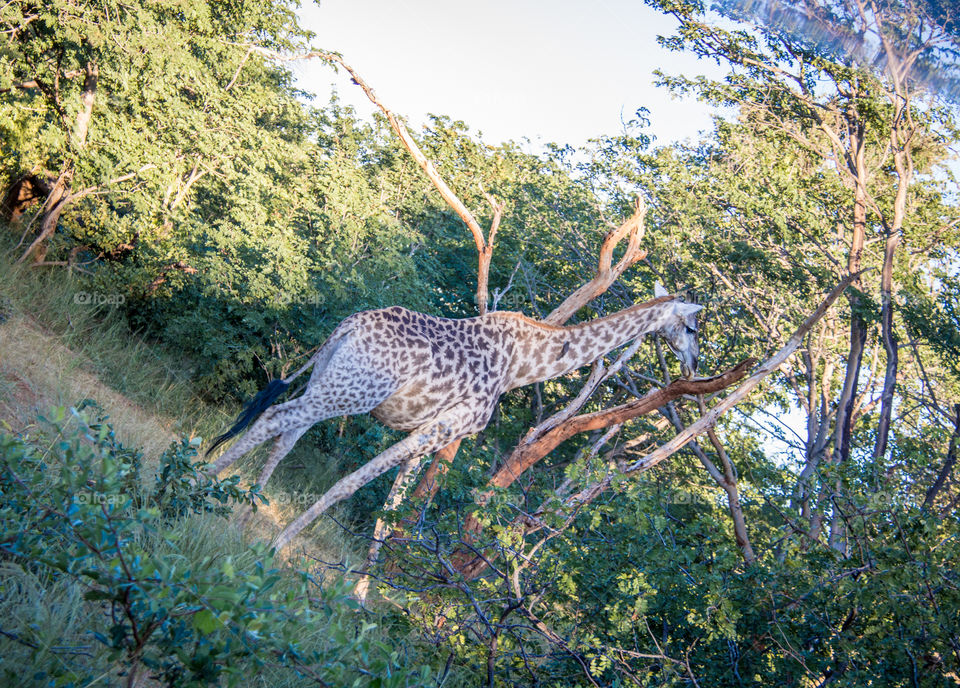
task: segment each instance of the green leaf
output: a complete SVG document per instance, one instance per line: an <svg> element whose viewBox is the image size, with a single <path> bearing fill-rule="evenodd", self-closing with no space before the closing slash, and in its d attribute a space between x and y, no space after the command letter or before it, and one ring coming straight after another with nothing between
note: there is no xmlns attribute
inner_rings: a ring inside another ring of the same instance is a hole
<svg viewBox="0 0 960 688"><path fill-rule="evenodd" d="M193 626L204 635L208 635L222 626L217 617L209 610L203 609L195 614L193 618Z"/></svg>

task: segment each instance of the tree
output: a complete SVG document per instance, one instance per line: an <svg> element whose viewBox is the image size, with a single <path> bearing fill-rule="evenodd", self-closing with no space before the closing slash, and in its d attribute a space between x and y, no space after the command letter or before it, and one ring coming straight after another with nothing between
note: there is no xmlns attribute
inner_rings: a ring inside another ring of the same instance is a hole
<svg viewBox="0 0 960 688"><path fill-rule="evenodd" d="M199 5L101 2L78 4L69 0L38 3L19 0L5 4L0 12L5 46L0 87L4 100L0 108L7 217L20 216L33 198L23 192L31 190L42 199L36 235L19 259L43 263L63 213L85 203L69 217L70 232L96 255L115 258L135 249L136 243L159 243L183 217L178 212L200 179L226 171L243 159L243 151L257 147L262 155L276 154L287 142L297 142L304 129L303 113L289 89L289 76L249 53L249 46L262 44L280 48L296 47L306 36L296 25L291 4L225 3L213 1ZM136 224L122 221L132 210L142 219ZM237 69L246 63L242 81ZM122 218L110 218L111 209ZM263 127L272 124L269 136Z"/></svg>
<svg viewBox="0 0 960 688"><path fill-rule="evenodd" d="M914 263L921 254L936 261L939 249L928 244L930 236L956 231L949 207L937 208L938 185L928 176L947 157L944 146L952 126L949 112L935 92L923 91L920 73L956 51L954 18L947 14L931 15L926 5L851 1L800 5L780 4L814 19L830 36L870 36L882 48L884 71L860 65L851 53L836 50L836 42L816 42L802 24L762 24L750 30L727 29L709 21L697 3L651 3L680 21L678 33L663 44L727 62L733 70L724 82L662 76L663 83L680 90L692 90L709 101L737 107L745 138L734 125L721 129L747 145L737 157L747 169L766 169L755 157L790 159L805 179L807 198L799 198L800 189L786 178L778 189L780 204L770 197L766 212L780 238L777 250L788 263L809 270L812 258L793 248L812 241L829 261L816 267L820 275L877 267L880 276L866 276L851 295L847 350L841 358L817 353L806 359L802 377L810 389L797 392L794 403L804 406L808 419L807 455L800 483L812 477L823 459L840 464L849 462L856 446L866 441L855 424L877 406L877 420L867 428L875 460L887 451L897 383L905 377L898 355L903 328L910 326L897 304L897 293L911 288L910 267L899 265L906 251ZM827 223L808 217L794 217L781 205L784 191L804 204L819 196ZM874 354L882 347L885 373L880 387L871 373L864 386L862 367L865 353ZM742 213L757 202L723 192L716 194L728 213ZM801 485L799 503L815 534L820 522L811 511L809 486ZM846 552L839 509L832 509L831 544ZM826 507L835 497L838 485L822 490L817 502ZM723 9L726 17L744 20L740 5L728 4ZM762 243L759 233L746 226L746 245ZM833 370L842 370L841 385L833 388ZM817 393L814 380L822 377L825 387ZM873 249L882 240L883 252Z"/></svg>

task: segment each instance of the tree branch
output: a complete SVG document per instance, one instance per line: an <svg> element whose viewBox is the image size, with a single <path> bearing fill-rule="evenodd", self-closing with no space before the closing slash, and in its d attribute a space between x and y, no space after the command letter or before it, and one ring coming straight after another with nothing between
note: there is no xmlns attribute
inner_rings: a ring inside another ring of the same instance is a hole
<svg viewBox="0 0 960 688"><path fill-rule="evenodd" d="M641 250L640 244L645 232L644 222L647 208L642 198L638 197L635 202L634 213L617 228L607 233L601 246L596 276L571 294L552 312L543 321L556 326L563 324L581 308L598 296L604 293L623 273L627 268L647 255L646 251ZM612 263L613 251L625 236L629 236L628 245L624 254L614 267Z"/></svg>
<svg viewBox="0 0 960 688"><path fill-rule="evenodd" d="M954 423L954 429L951 435L947 456L943 465L933 485L928 489L922 506L923 510L928 511L932 508L936 498L946 482L952 471L957 459L957 455L958 439L960 439L960 404L954 404L954 411L955 416Z"/></svg>
<svg viewBox="0 0 960 688"><path fill-rule="evenodd" d="M754 374L732 393L709 410L697 421L689 426L675 437L651 453L627 466L620 475L624 477L647 470L675 453L697 436L714 427L719 417L739 403L756 387L763 378L776 371L799 346L808 331L827 311L837 299L861 273L854 273L846 277L830 293L812 314L805 320L781 349L761 365ZM589 487L565 500L564 507L569 508L581 505L591 500L611 484L614 476L608 476L604 481Z"/></svg>
<svg viewBox="0 0 960 688"><path fill-rule="evenodd" d="M846 276L827 296L812 314L806 318L782 348L767 360L737 389L703 414L700 419L686 428L669 441L616 473L609 473L602 479L548 507L544 506L532 517L522 516L515 520L529 532L543 527L540 517L547 510L574 514L591 502L615 482L648 470L681 449L699 435L713 429L721 415L738 404L767 376L776 371L801 344L806 334L824 315L837 299L861 273L853 273ZM633 416L621 418L620 413L611 414L615 409L584 415L550 432L562 436L568 426L589 430L619 422ZM462 551L454 554L458 569L468 577L474 577L482 572L486 565L475 557L469 557ZM706 381L684 380L680 379L663 389L650 391L644 398L623 406L637 406L649 397L652 409L658 407L670 399L653 401L657 396L662 395L674 385L686 387ZM712 382L728 376L739 379L753 361L749 360L720 376L706 380Z"/></svg>

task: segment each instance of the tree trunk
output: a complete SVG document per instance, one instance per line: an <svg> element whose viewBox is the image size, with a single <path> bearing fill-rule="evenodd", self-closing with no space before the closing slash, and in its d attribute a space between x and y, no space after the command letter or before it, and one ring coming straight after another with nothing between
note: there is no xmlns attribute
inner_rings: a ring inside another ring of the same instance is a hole
<svg viewBox="0 0 960 688"><path fill-rule="evenodd" d="M82 108L77 117L72 134L71 143L76 150L80 150L85 147L97 91L98 79L98 66L94 63L87 63L85 70L85 76L80 98Z"/></svg>
<svg viewBox="0 0 960 688"><path fill-rule="evenodd" d="M0 204L0 220L12 224L17 223L23 216L31 205L43 198L48 196L51 190L49 184L35 174L26 174L16 179L8 188L3 196L3 200Z"/></svg>
<svg viewBox="0 0 960 688"><path fill-rule="evenodd" d="M60 217L67 206L79 196L70 192L74 173L74 163L68 160L47 198L40 220L38 235L28 248L16 262L23 263L32 256L34 263L40 263L45 260L50 237L55 233ZM86 64L84 81L80 97L81 109L76 118L70 140L70 145L76 152L85 148L97 92L98 78L98 66L93 62Z"/></svg>
<svg viewBox="0 0 960 688"><path fill-rule="evenodd" d="M850 339L845 375L840 399L838 403L835 433L835 447L834 462L845 463L850 458L853 420L860 371L867 335L867 324L859 313L860 299L857 293L853 291L848 298L851 310ZM850 274L859 273L862 267L862 259L865 242L867 211L867 175L865 155L864 124L858 121L849 121L848 125L850 129L851 167L854 183L853 231L847 269ZM834 498L827 501L833 503L833 512L830 524L829 545L838 551L844 549L842 516ZM853 284L860 288L860 281L858 277ZM836 498L838 483L832 495Z"/></svg>
<svg viewBox="0 0 960 688"><path fill-rule="evenodd" d="M892 293L892 271L894 254L900 239L899 231L891 231L886 240L885 253L881 285L881 325L882 341L887 357L884 381L881 397L881 406L873 455L877 460L885 454L887 445L892 414L893 399L898 368L898 340L894 331Z"/></svg>
<svg viewBox="0 0 960 688"><path fill-rule="evenodd" d="M848 298L851 309L850 341L844 382L838 406L835 439L836 452L835 459L839 462L845 462L849 457L852 426L852 419L863 353L867 335L867 325L857 311L861 301L855 291ZM866 168L863 141L863 129L861 125L851 144L854 148L855 195L853 213L853 231L847 269L849 274L860 273L866 232ZM860 287L860 280L856 279L854 286Z"/></svg>
<svg viewBox="0 0 960 688"><path fill-rule="evenodd" d="M16 262L24 263L32 256L35 263L42 262L46 256L49 240L56 230L60 216L65 208L74 198L69 190L73 175L72 165L68 162L64 167L50 191L40 215L40 224L37 236Z"/></svg>
<svg viewBox="0 0 960 688"><path fill-rule="evenodd" d="M756 556L749 539L746 523L739 497L738 480L733 464L713 428L706 431L709 438L722 463L724 475L724 479L720 486L727 492L728 506L734 526L735 540L747 565L755 564ZM701 395L699 401L702 415L707 412Z"/></svg>
<svg viewBox="0 0 960 688"><path fill-rule="evenodd" d="M912 160L909 148L912 131L908 131L904 137L896 125L891 133L891 141L894 151L893 155L898 181L893 210L893 220L888 228L881 277L881 316L882 340L887 358L876 441L873 454L874 458L881 458L886 451L892 415L893 400L898 368L898 341L894 330L893 315L893 267L895 254L900 242L906 213L906 202L909 185L912 179ZM903 101L901 111L909 107L909 102ZM895 122L903 121L899 115ZM901 142L905 137L907 144Z"/></svg>

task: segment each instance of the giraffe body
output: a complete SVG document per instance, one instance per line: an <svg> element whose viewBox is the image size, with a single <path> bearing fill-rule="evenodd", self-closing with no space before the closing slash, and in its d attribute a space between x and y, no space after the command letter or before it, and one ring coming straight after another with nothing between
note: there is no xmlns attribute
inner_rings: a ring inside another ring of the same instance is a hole
<svg viewBox="0 0 960 688"><path fill-rule="evenodd" d="M258 482L263 486L278 463L307 428L329 417L369 413L387 426L412 433L333 486L324 497L286 529L275 543L280 548L320 513L399 463L408 462L402 474L408 482L415 470L410 463L462 437L478 432L486 426L502 393L521 386L565 374L646 333L660 331L689 374L695 372L697 355L695 312L700 308L665 295L606 317L567 327L549 326L518 313L496 312L469 319L446 319L394 307L357 313L345 319L305 367L287 379L287 383L311 365L315 367L302 397L268 408L249 430L207 470L214 475L264 440L280 436Z"/></svg>

